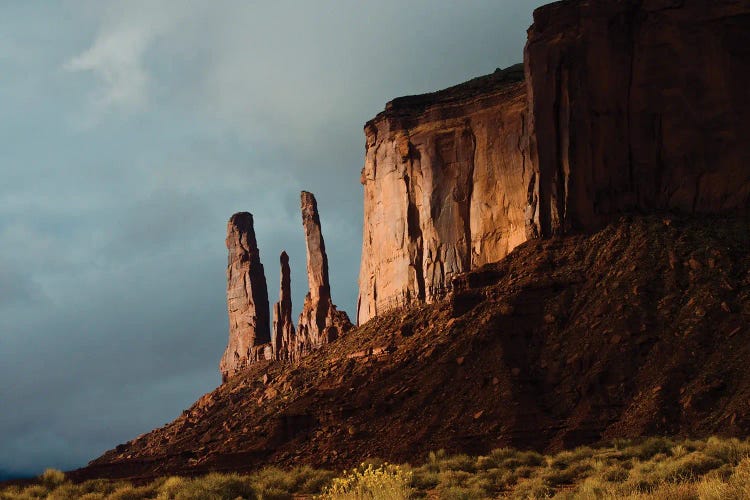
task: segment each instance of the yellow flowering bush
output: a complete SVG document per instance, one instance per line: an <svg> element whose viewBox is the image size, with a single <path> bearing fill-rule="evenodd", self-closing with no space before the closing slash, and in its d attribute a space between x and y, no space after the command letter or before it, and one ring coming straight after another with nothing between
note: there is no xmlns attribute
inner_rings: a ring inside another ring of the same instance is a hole
<svg viewBox="0 0 750 500"><path fill-rule="evenodd" d="M333 479L331 485L324 489L323 493L319 498L323 500L403 500L411 498L413 491L410 486L412 478L412 472L408 471L397 465L386 463L376 467L372 464L362 464L357 468L350 471L345 471L341 477Z"/></svg>

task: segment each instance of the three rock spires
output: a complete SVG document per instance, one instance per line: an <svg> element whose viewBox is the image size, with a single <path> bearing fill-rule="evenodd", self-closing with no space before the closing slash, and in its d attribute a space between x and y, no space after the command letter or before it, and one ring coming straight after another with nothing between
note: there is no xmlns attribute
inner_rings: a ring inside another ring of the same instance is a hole
<svg viewBox="0 0 750 500"><path fill-rule="evenodd" d="M220 363L223 382L255 361L273 359L284 361L294 361L320 346L333 340L353 327L345 311L338 311L331 298L327 258L316 201L313 193L302 191L301 196L301 212L306 245L308 284L309 288L296 330L292 322L292 306L289 258L285 251L280 254L280 286L279 301L274 304L272 328L269 319L269 304L266 280L255 236L252 215L246 212L234 214L228 222L226 244L229 253L227 271L227 302L229 321L229 342Z"/></svg>

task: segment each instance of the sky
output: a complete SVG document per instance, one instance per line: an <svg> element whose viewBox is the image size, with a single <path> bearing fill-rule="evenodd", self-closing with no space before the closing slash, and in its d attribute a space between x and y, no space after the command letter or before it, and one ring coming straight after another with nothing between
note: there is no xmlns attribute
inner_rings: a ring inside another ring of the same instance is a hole
<svg viewBox="0 0 750 500"><path fill-rule="evenodd" d="M289 252L295 317L299 312L306 289L304 242L299 211L299 191L316 193L328 253L333 301L352 316L356 302L362 226L362 188L359 181L364 155L363 125L393 98L441 89L519 62L533 8L547 2L526 0L421 0L339 1L162 0L29 2L25 0L0 2L0 477L36 474L48 467L76 469L111 448L170 421L221 382L217 366L227 342L225 233L227 219L237 211L252 211L272 303L278 295L278 253Z"/></svg>

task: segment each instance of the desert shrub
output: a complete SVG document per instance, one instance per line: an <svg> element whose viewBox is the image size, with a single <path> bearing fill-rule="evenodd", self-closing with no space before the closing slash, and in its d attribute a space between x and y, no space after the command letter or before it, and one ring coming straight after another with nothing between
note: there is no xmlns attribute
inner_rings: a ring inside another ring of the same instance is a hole
<svg viewBox="0 0 750 500"><path fill-rule="evenodd" d="M444 470L438 474L439 483L437 488L444 488L456 486L464 486L471 477L472 475L468 472L464 471Z"/></svg>
<svg viewBox="0 0 750 500"><path fill-rule="evenodd" d="M325 488L321 497L322 499L337 500L397 500L411 498L413 491L410 485L412 478L412 473L406 471L399 466L386 463L380 467L364 464L340 477L334 479L329 487Z"/></svg>
<svg viewBox="0 0 750 500"><path fill-rule="evenodd" d="M390 465L379 460L371 460L335 479L333 472L305 466L283 469L269 467L249 475L227 474L210 474L198 478L163 477L141 487L124 481L92 480L77 484L68 481L61 471L50 470L39 476L35 484L0 487L0 500L64 499L113 500L151 499L155 500L226 499L288 500L299 494L315 495L323 490L322 499L346 499L389 500L425 498L466 499L500 498L617 499L643 500L672 499L738 500L750 498L750 441L717 438L676 441L664 438L652 438L639 441L620 440L608 448L582 447L547 456L531 451L519 451L505 448L495 450L484 456L450 455L441 450L429 454L425 463L417 467Z"/></svg>
<svg viewBox="0 0 750 500"><path fill-rule="evenodd" d="M436 487L439 483L439 472L424 467L413 470L412 477L410 484L414 489L421 490L427 490Z"/></svg>
<svg viewBox="0 0 750 500"><path fill-rule="evenodd" d="M560 496L565 499L588 500L598 500L619 498L613 486L605 481L593 477L589 477L584 480L576 489Z"/></svg>
<svg viewBox="0 0 750 500"><path fill-rule="evenodd" d="M736 467L730 476L724 481L719 478L705 478L697 484L697 491L700 498L707 500L737 500L750 498L750 459L743 459Z"/></svg>
<svg viewBox="0 0 750 500"><path fill-rule="evenodd" d="M602 470L600 474L601 478L608 482L623 482L628 478L629 474L628 470L623 467L624 466L618 464L613 466L608 467Z"/></svg>
<svg viewBox="0 0 750 500"><path fill-rule="evenodd" d="M687 449L684 445L680 444L677 445L672 447L671 452L671 456L675 458L679 458L683 457L689 453Z"/></svg>
<svg viewBox="0 0 750 500"><path fill-rule="evenodd" d="M459 454L457 455L453 455L445 459L442 464L442 468L455 471L475 472L477 468L476 465L476 459L464 454Z"/></svg>
<svg viewBox="0 0 750 500"><path fill-rule="evenodd" d="M487 483L489 490L494 491L502 490L514 485L517 481L517 478L513 471L509 471L505 469L497 468L486 470L482 475Z"/></svg>
<svg viewBox="0 0 750 500"><path fill-rule="evenodd" d="M476 461L476 468L479 470L487 470L497 468L501 465L503 461L511 456L515 453L513 450L503 449L498 449L492 451L489 455L478 457Z"/></svg>
<svg viewBox="0 0 750 500"><path fill-rule="evenodd" d="M442 500L476 500L486 498L483 490L479 490L468 487L452 486L449 487L438 489L438 497Z"/></svg>
<svg viewBox="0 0 750 500"><path fill-rule="evenodd" d="M664 462L661 468L664 480L671 482L676 482L683 479L688 479L692 480L724 465L719 459L709 456L707 456L700 452L695 452L675 460Z"/></svg>
<svg viewBox="0 0 750 500"><path fill-rule="evenodd" d="M77 497L80 500L105 500L107 499L107 495L103 493L95 492L90 492L88 493L84 493Z"/></svg>
<svg viewBox="0 0 750 500"><path fill-rule="evenodd" d="M175 498L176 496L185 485L185 481L190 481L180 476L171 476L164 479L158 487L158 498L166 500L167 499Z"/></svg>
<svg viewBox="0 0 750 500"><path fill-rule="evenodd" d="M271 498L280 499L291 498L291 493L297 489L297 479L295 474L280 469L275 467L268 467L251 476L252 481L255 487L257 493L260 498Z"/></svg>
<svg viewBox="0 0 750 500"><path fill-rule="evenodd" d="M555 492L540 476L536 476L519 481L513 492L513 498L535 499L536 498L546 498L551 496Z"/></svg>
<svg viewBox="0 0 750 500"><path fill-rule="evenodd" d="M432 472L437 472L441 470L443 461L444 461L447 455L445 450L441 450L435 451L430 451L428 454L426 463L422 466L426 469Z"/></svg>
<svg viewBox="0 0 750 500"><path fill-rule="evenodd" d="M524 466L539 466L545 464L545 457L539 453L532 451L523 451L525 452L520 452L516 455L516 459Z"/></svg>
<svg viewBox="0 0 750 500"><path fill-rule="evenodd" d="M223 474L213 473L202 477L186 480L179 488L178 492L174 495L175 500L213 500L234 499L238 497L249 499L254 499L257 497L255 491L250 482L247 478L236 474Z"/></svg>
<svg viewBox="0 0 750 500"><path fill-rule="evenodd" d="M528 466L522 466L513 470L512 472L516 479L528 478L532 476L535 471L534 467Z"/></svg>
<svg viewBox="0 0 750 500"><path fill-rule="evenodd" d="M106 497L109 500L141 500L150 499L154 497L156 493L155 493L154 489L149 486L144 486L138 487L131 485L123 485Z"/></svg>
<svg viewBox="0 0 750 500"><path fill-rule="evenodd" d="M544 483L551 488L557 487L558 486L572 483L576 476L573 468L563 470L555 469L545 469L539 476Z"/></svg>
<svg viewBox="0 0 750 500"><path fill-rule="evenodd" d="M60 470L48 468L38 477L41 484L50 489L52 489L65 482L66 480L65 474Z"/></svg>
<svg viewBox="0 0 750 500"><path fill-rule="evenodd" d="M659 437L651 437L637 444L633 444L624 450L625 455L643 460L651 459L652 458L659 454L668 454L673 446L673 442L667 438Z"/></svg>
<svg viewBox="0 0 750 500"><path fill-rule="evenodd" d="M720 460L724 463L728 463L734 465L738 464L744 459L750 456L750 443L741 441L735 438L723 439L715 437L711 437L707 441L703 452L707 455L714 457Z"/></svg>
<svg viewBox="0 0 750 500"><path fill-rule="evenodd" d="M305 494L313 494L321 492L324 486L331 482L335 475L332 471L320 469L315 469L306 465L293 469L297 480L295 492Z"/></svg>
<svg viewBox="0 0 750 500"><path fill-rule="evenodd" d="M127 483L113 481L105 479L95 479L91 480L88 480L78 485L78 490L80 494L95 494L108 495L115 491L119 487Z"/></svg>
<svg viewBox="0 0 750 500"><path fill-rule="evenodd" d="M676 483L670 483L661 483L645 497L650 499L671 500L699 500L694 484L690 482Z"/></svg>
<svg viewBox="0 0 750 500"><path fill-rule="evenodd" d="M77 485L67 482L62 484L55 488L47 495L46 500L68 500L74 498L79 498L84 494ZM102 496L104 495L98 494Z"/></svg>
<svg viewBox="0 0 750 500"><path fill-rule="evenodd" d="M47 487L41 485L34 485L28 486L22 490L18 498L46 498L49 492Z"/></svg>

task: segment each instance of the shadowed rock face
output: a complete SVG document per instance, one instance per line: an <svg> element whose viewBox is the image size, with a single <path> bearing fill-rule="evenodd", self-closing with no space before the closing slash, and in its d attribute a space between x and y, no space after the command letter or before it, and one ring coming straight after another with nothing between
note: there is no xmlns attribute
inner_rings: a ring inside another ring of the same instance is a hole
<svg viewBox="0 0 750 500"><path fill-rule="evenodd" d="M364 186L364 222L357 319L360 324L379 313L415 301L435 301L447 292L455 275L502 258L525 239L562 234L571 230L596 230L625 211L676 210L689 213L715 213L750 208L750 145L747 128L750 118L750 1L727 0L678 2L669 0L605 1L572 0L554 3L536 10L525 52L525 85L516 67L439 92L397 99L365 127L366 157L361 179Z"/></svg>
<svg viewBox="0 0 750 500"><path fill-rule="evenodd" d="M357 319L360 324L379 313L418 300L431 302L446 295L453 277L485 263L499 260L526 239L526 214L533 171L528 161L524 116L526 102L521 65L439 92L397 99L387 105L386 110L365 126L366 157L361 179L364 186L364 230Z"/></svg>
<svg viewBox="0 0 750 500"><path fill-rule="evenodd" d="M253 226L253 218L250 213L242 212L233 215L228 222L226 244L228 250L227 285L227 299L229 322L229 338L228 345L220 362L220 369L224 381L244 368L251 362L268 357L267 348L270 344L269 305L266 280L263 267L261 263Z"/></svg>
<svg viewBox="0 0 750 500"><path fill-rule="evenodd" d="M293 349L295 357L300 356L321 345L336 339L339 335L349 330L352 326L345 312L339 310L332 304L328 270L328 263L316 200L313 194L303 191L301 195L301 207L303 227L305 233L307 269L309 291L305 298L297 332L297 344Z"/></svg>
<svg viewBox="0 0 750 500"><path fill-rule="evenodd" d="M685 212L717 212L747 207L750 199L750 143L747 126L750 121L750 2L733 0L691 1L644 0L637 2L613 1L571 1L552 4L536 10L525 52L529 104L531 151L538 179L538 205L532 226L544 236L576 229L595 229L623 210L676 209Z"/></svg>
<svg viewBox="0 0 750 500"><path fill-rule="evenodd" d="M295 330L292 320L292 309L291 284L289 258L285 251L280 254L280 264L281 268L280 279L280 288L279 301L274 305L273 314L273 347L276 360L291 360L297 358L295 349L297 345L296 341Z"/></svg>

